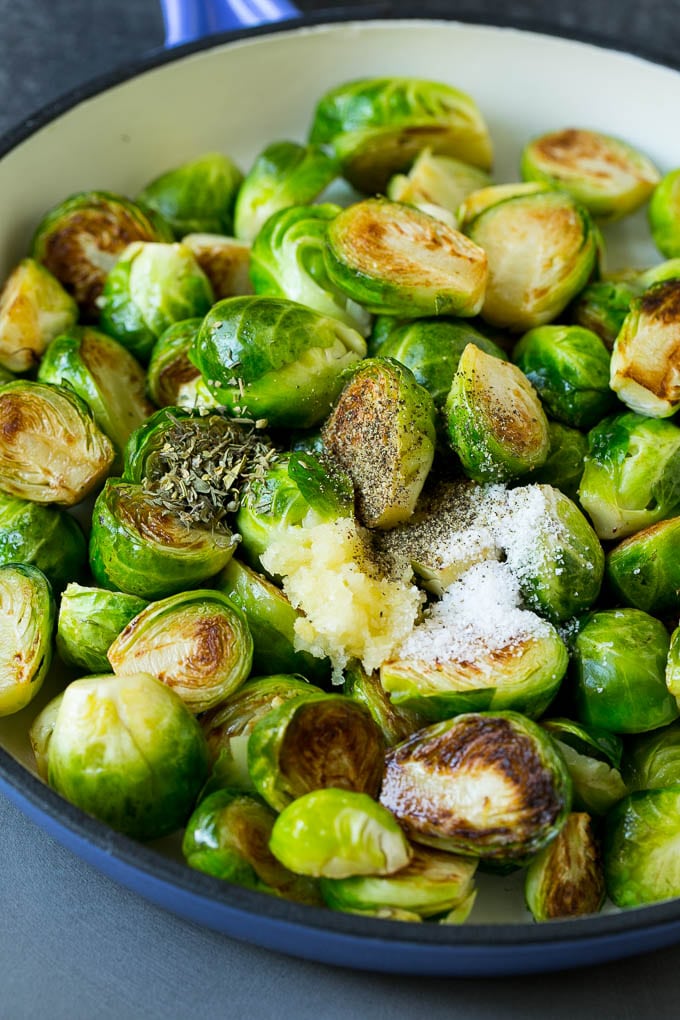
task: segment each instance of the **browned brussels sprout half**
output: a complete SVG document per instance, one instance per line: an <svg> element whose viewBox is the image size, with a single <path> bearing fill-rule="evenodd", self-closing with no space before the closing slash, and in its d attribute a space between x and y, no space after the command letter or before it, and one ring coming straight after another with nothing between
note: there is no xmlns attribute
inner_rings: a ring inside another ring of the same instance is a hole
<svg viewBox="0 0 680 1020"><path fill-rule="evenodd" d="M515 712L464 714L421 730L388 752L380 802L392 811L408 836L416 842L501 863L523 860L548 844L560 831L571 805L571 782L564 762L550 737L534 723Z"/></svg>
<svg viewBox="0 0 680 1020"><path fill-rule="evenodd" d="M367 708L383 735L386 746L391 747L408 737L423 724L424 720L417 711L394 705L388 693L383 686L378 672L367 673L358 662L353 662L345 670L344 693Z"/></svg>
<svg viewBox="0 0 680 1020"><path fill-rule="evenodd" d="M409 518L433 462L435 445L435 408L429 393L417 383L410 370L393 359L366 359L352 371L331 415L322 430L324 445L349 474L355 486L359 515L364 524L371 527L389 528Z"/></svg>
<svg viewBox="0 0 680 1020"><path fill-rule="evenodd" d="M0 365L9 370L20 373L28 371L37 364L51 340L76 322L78 314L77 305L52 274L34 259L26 258L14 269L0 292Z"/></svg>
<svg viewBox="0 0 680 1020"><path fill-rule="evenodd" d="M597 913L603 904L606 893L600 850L593 831L590 817L584 813L572 813L567 818L563 827L554 840L530 862L526 875L525 892L527 904L535 919L539 921Z"/></svg>
<svg viewBox="0 0 680 1020"><path fill-rule="evenodd" d="M136 241L169 241L173 236L133 203L119 195L101 191L92 191L74 195L47 213L36 229L31 254L52 273L75 299L88 319L93 320L98 316L97 299L101 293L106 277L127 245Z"/></svg>
<svg viewBox="0 0 680 1020"><path fill-rule="evenodd" d="M232 237L209 233L190 233L181 238L183 244L191 250L197 262L210 281L217 301L231 296L246 295L254 293L249 273L251 257L251 247L249 243Z"/></svg>
<svg viewBox="0 0 680 1020"><path fill-rule="evenodd" d="M52 656L52 633L55 611L51 587L42 572L34 566L21 564L7 564L0 567L0 716L13 714L28 705L39 691L50 665Z"/></svg>
<svg viewBox="0 0 680 1020"><path fill-rule="evenodd" d="M175 323L162 333L152 349L148 367L147 382L149 394L158 407L179 406L184 403L183 395L187 387L200 378L200 372L189 360L188 353L194 338L202 322L202 318L196 317Z"/></svg>

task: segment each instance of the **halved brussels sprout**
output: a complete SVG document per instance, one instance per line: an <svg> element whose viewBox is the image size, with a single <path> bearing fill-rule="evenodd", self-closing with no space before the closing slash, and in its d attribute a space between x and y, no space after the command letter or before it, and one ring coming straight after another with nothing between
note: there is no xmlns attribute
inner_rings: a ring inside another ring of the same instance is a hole
<svg viewBox="0 0 680 1020"><path fill-rule="evenodd" d="M146 492L142 486L128 483L120 479L110 479L96 500L93 512L89 554L92 573L98 584L106 588L117 589L148 600L163 598L202 583L219 572L230 558L237 544L228 530L209 529L185 523L176 515L163 508L155 495Z"/></svg>
<svg viewBox="0 0 680 1020"><path fill-rule="evenodd" d="M680 711L665 682L665 672L669 646L669 635L661 622L638 609L617 609L594 612L579 632L575 640L574 661L579 713L585 723L618 733L642 733L667 724L679 717Z"/></svg>
<svg viewBox="0 0 680 1020"><path fill-rule="evenodd" d="M22 709L31 702L40 689L51 662L52 652L52 634L55 611L53 595L49 583L41 571L32 565L12 563L0 566L0 716L10 715Z"/></svg>
<svg viewBox="0 0 680 1020"><path fill-rule="evenodd" d="M98 313L98 301L107 275L129 243L136 242L171 241L173 236L160 222L154 220L135 204L122 196L102 191L90 191L73 195L48 212L35 230L31 254L49 270L75 299L88 319L95 319Z"/></svg>
<svg viewBox="0 0 680 1020"><path fill-rule="evenodd" d="M680 723L676 722L649 733L632 738L627 744L624 762L625 773L630 791L666 788L680 783Z"/></svg>
<svg viewBox="0 0 680 1020"><path fill-rule="evenodd" d="M106 653L114 640L133 618L144 609L147 603L142 599L129 594L90 587L84 587L76 583L70 583L62 594L59 610L56 638L57 651L65 665L80 667L92 673L103 673L111 668Z"/></svg>
<svg viewBox="0 0 680 1020"><path fill-rule="evenodd" d="M524 179L544 181L568 192L598 219L611 221L629 214L645 202L660 179L659 172L649 158L622 140L597 131L569 128L545 134L534 139L525 146L521 159L521 172Z"/></svg>
<svg viewBox="0 0 680 1020"><path fill-rule="evenodd" d="M460 230L465 231L477 216L494 206L513 198L527 196L552 190L549 185L536 182L510 182L502 184L493 184L472 192L460 205L457 212Z"/></svg>
<svg viewBox="0 0 680 1020"><path fill-rule="evenodd" d="M32 564L42 571L56 591L60 591L68 581L80 576L87 562L87 546L83 531L73 516L63 511L31 501L12 497L0 492L0 564L13 563Z"/></svg>
<svg viewBox="0 0 680 1020"><path fill-rule="evenodd" d="M665 175L655 188L651 198L648 210L649 223L653 239L656 246L666 259L680 257L680 169L675 169Z"/></svg>
<svg viewBox="0 0 680 1020"><path fill-rule="evenodd" d="M355 487L359 519L370 528L390 528L410 518L433 461L436 441L434 404L428 392L416 382L412 372L395 360L379 358L364 360L352 370L330 416L322 429L323 445L348 473Z"/></svg>
<svg viewBox="0 0 680 1020"><path fill-rule="evenodd" d="M358 662L353 662L346 668L343 693L367 708L382 733L386 747L394 746L420 728L425 720L418 712L393 704L388 693L383 686L378 672L367 673Z"/></svg>
<svg viewBox="0 0 680 1020"><path fill-rule="evenodd" d="M579 490L579 501L592 520L597 535L602 539L619 539L680 513L680 428L669 421L642 417L632 412L605 419L591 430L588 437L589 449Z"/></svg>
<svg viewBox="0 0 680 1020"><path fill-rule="evenodd" d="M588 440L582 432L559 423L549 420L548 425L550 444L550 451L544 464L533 472L532 478L535 482L549 485L560 490L572 500L577 500L579 485L583 474L585 458L588 450Z"/></svg>
<svg viewBox="0 0 680 1020"><path fill-rule="evenodd" d="M232 296L253 294L253 289L250 277L251 245L247 242L231 237L207 233L195 233L182 236L182 243L191 250L197 262L210 281L216 301Z"/></svg>
<svg viewBox="0 0 680 1020"><path fill-rule="evenodd" d="M281 141L268 145L257 158L242 184L236 202L234 214L234 231L237 238L251 242L268 218L279 210L295 205L304 205L312 202L338 176L339 168L337 161L320 146L315 144L303 145L289 141Z"/></svg>
<svg viewBox="0 0 680 1020"><path fill-rule="evenodd" d="M622 751L622 741L617 735L565 719L542 720L541 724L553 737L566 763L573 784L573 805L578 810L584 810L592 814L603 815L629 792L620 770Z"/></svg>
<svg viewBox="0 0 680 1020"><path fill-rule="evenodd" d="M94 676L74 681L62 693L47 750L49 785L67 800L126 835L143 840L160 838L185 824L207 775L207 749L200 727L178 696L152 677L142 673L123 676Z"/></svg>
<svg viewBox="0 0 680 1020"><path fill-rule="evenodd" d="M587 813L572 813L566 819L563 827L554 840L531 861L527 870L525 885L526 902L535 920L540 921L598 913L602 906L606 895L600 848L593 832L591 819Z"/></svg>
<svg viewBox="0 0 680 1020"><path fill-rule="evenodd" d="M677 852L678 841L680 837L680 783L662 789L640 791L632 794L617 805L607 818L607 830L603 848L606 885L611 900L619 907L632 907L680 896L680 859Z"/></svg>
<svg viewBox="0 0 680 1020"><path fill-rule="evenodd" d="M571 783L566 766L549 735L537 725L516 712L464 714L425 728L388 752L380 802L393 813L408 836L416 842L500 863L524 860L547 845L560 830L571 808Z"/></svg>
<svg viewBox="0 0 680 1020"><path fill-rule="evenodd" d="M143 368L124 346L99 331L88 327L75 327L52 341L41 362L38 374L39 382L68 386L87 403L99 428L111 439L120 456L131 433L152 413L153 409L145 394L146 380Z"/></svg>
<svg viewBox="0 0 680 1020"><path fill-rule="evenodd" d="M408 168L422 150L428 148L436 154L448 155L488 171L492 160L492 148L488 129L474 100L463 92L446 84L408 77L364 78L341 85L323 95L317 105L310 134L311 141L332 146L341 163L343 175L358 189L367 193L383 192L391 175Z"/></svg>
<svg viewBox="0 0 680 1020"><path fill-rule="evenodd" d="M604 572L605 558L600 542L586 518L575 503L557 489L547 486L533 486L513 489L507 496L512 523L507 524L510 533L505 546L507 563L518 579L524 601L529 608L555 622L563 622L589 608L595 601L599 593Z"/></svg>
<svg viewBox="0 0 680 1020"><path fill-rule="evenodd" d="M365 335L369 332L371 315L360 305L353 301L329 279L324 260L327 227L342 209L332 203L313 206L295 206L279 211L268 219L258 234L253 245L250 273L256 294L291 299L324 315L336 318Z"/></svg>
<svg viewBox="0 0 680 1020"><path fill-rule="evenodd" d="M387 194L391 200L416 206L426 211L430 211L432 207L438 207L455 215L460 205L469 194L491 184L491 178L484 170L449 156L437 155L428 148L421 152L411 167L407 175L397 174L388 181Z"/></svg>
<svg viewBox="0 0 680 1020"><path fill-rule="evenodd" d="M245 616L253 638L253 671L257 676L269 673L300 673L313 682L323 683L330 676L330 665L327 661L316 658L303 651L295 651L295 623L300 615L292 606L283 592L264 577L233 557L215 580L216 587L227 595L241 610Z"/></svg>
<svg viewBox="0 0 680 1020"><path fill-rule="evenodd" d="M178 406L183 388L200 378L200 371L189 361L188 352L202 322L201 317L195 317L172 324L161 334L152 349L148 365L147 384L149 394L158 407Z"/></svg>
<svg viewBox="0 0 680 1020"><path fill-rule="evenodd" d="M671 279L656 284L645 291L640 298L634 299L616 340L611 359L611 387L621 400L635 412L657 418L667 418L680 408L680 279Z"/></svg>
<svg viewBox="0 0 680 1020"><path fill-rule="evenodd" d="M209 153L164 173L150 182L137 197L137 201L145 208L149 208L159 213L169 225L178 240L186 233L196 232L230 233L232 227L232 214L237 192L243 178L241 171L228 157L220 153Z"/></svg>
<svg viewBox="0 0 680 1020"><path fill-rule="evenodd" d="M613 409L615 398L609 386L610 357L601 339L593 332L578 326L562 325L545 325L531 330L524 335L513 351L513 361L524 373L535 388L547 410L553 418L576 428L590 428Z"/></svg>
<svg viewBox="0 0 680 1020"><path fill-rule="evenodd" d="M444 318L424 318L399 324L392 329L380 348L380 356L395 359L412 371L418 383L427 389L438 409L444 405L463 351L469 342L474 344L486 353L502 360L507 360L505 353L494 343L467 322Z"/></svg>
<svg viewBox="0 0 680 1020"><path fill-rule="evenodd" d="M258 792L274 810L281 811L293 800L313 790L330 787L377 795L382 777L384 745L382 734L365 707L341 695L321 695L292 699L269 712L256 723L249 738L247 752L250 776Z"/></svg>
<svg viewBox="0 0 680 1020"><path fill-rule="evenodd" d="M660 617L680 612L680 516L651 526L629 537L607 554L607 578L615 592L626 604Z"/></svg>
<svg viewBox="0 0 680 1020"><path fill-rule="evenodd" d="M327 905L334 909L353 912L388 908L409 910L422 917L428 917L452 910L466 900L472 892L477 861L428 848L414 846L411 860L405 867L387 876L357 875L344 878L322 878L320 885L321 893Z"/></svg>
<svg viewBox="0 0 680 1020"><path fill-rule="evenodd" d="M9 370L20 373L25 372L35 367L52 339L75 324L78 316L78 309L76 304L53 275L34 259L26 258L14 269L0 291L0 365Z"/></svg>
<svg viewBox="0 0 680 1020"><path fill-rule="evenodd" d="M472 567L446 590L440 602L433 604L425 618L380 669L381 683L396 705L413 709L429 721L447 719L463 712L512 709L533 717L541 715L557 692L568 665L567 649L553 627L520 607L519 587L508 574L507 566L493 561Z"/></svg>
<svg viewBox="0 0 680 1020"><path fill-rule="evenodd" d="M608 350L611 350L630 309L631 302L638 292L637 284L631 279L601 279L589 283L576 298L570 309L572 318L576 324L593 332L599 336Z"/></svg>
<svg viewBox="0 0 680 1020"><path fill-rule="evenodd" d="M275 822L270 840L269 847L275 857L289 869L299 874L329 878L344 878L354 875L389 875L405 867L411 859L412 851L399 825L391 813L366 794L336 788L317 789L295 800L284 809Z"/></svg>
<svg viewBox="0 0 680 1020"><path fill-rule="evenodd" d="M146 607L119 633L108 650L108 659L116 675L148 673L174 690L194 715L216 707L240 686L250 674L253 650L252 638L245 617L233 602L222 592L205 589L195 589L176 594Z"/></svg>
<svg viewBox="0 0 680 1020"><path fill-rule="evenodd" d="M266 419L271 426L310 427L324 419L341 387L341 371L363 358L366 352L365 342L360 334L337 320L285 299L255 296L231 298L217 303L206 316L192 347L191 359L200 370L212 394L235 416L247 415L255 419Z"/></svg>
<svg viewBox="0 0 680 1020"><path fill-rule="evenodd" d="M323 901L314 882L289 871L273 855L267 846L277 815L256 797L235 790L223 789L213 793L201 801L188 822L182 844L183 853L189 866L221 879L249 888L299 902L321 905Z"/></svg>
<svg viewBox="0 0 680 1020"><path fill-rule="evenodd" d="M96 426L84 401L70 389L30 381L18 380L0 387L0 489L9 495L42 503L54 503L64 506L75 505L104 480L113 463L115 454L111 440Z"/></svg>
<svg viewBox="0 0 680 1020"><path fill-rule="evenodd" d="M331 281L352 299L374 313L410 317L446 314L464 316L475 316L482 308L487 280L487 259L484 251L461 233L418 209L381 198L373 198L351 205L336 216L328 225L325 253L326 268Z"/></svg>
<svg viewBox="0 0 680 1020"><path fill-rule="evenodd" d="M471 342L463 351L445 405L448 433L451 445L460 458L467 476L479 482L500 482L518 477L541 466L547 459L550 447L548 423L537 394L530 382L519 368L486 353Z"/></svg>
<svg viewBox="0 0 680 1020"><path fill-rule="evenodd" d="M531 194L514 196L491 205L476 216L466 229L472 241L483 248L488 258L489 278L481 314L490 324L515 330L525 330L553 321L587 282L596 264L598 245L597 235L588 213L563 191L542 190Z"/></svg>
<svg viewBox="0 0 680 1020"><path fill-rule="evenodd" d="M213 303L214 297L210 283L188 248L181 243L167 244L135 242L126 248L106 278L99 302L101 328L119 341L143 362L147 362L158 338L173 323L204 315Z"/></svg>
<svg viewBox="0 0 680 1020"><path fill-rule="evenodd" d="M244 790L255 790L248 770L247 747L251 732L261 718L290 699L324 693L298 675L279 674L250 679L221 704L201 717L201 725L207 740L212 773L212 783Z"/></svg>

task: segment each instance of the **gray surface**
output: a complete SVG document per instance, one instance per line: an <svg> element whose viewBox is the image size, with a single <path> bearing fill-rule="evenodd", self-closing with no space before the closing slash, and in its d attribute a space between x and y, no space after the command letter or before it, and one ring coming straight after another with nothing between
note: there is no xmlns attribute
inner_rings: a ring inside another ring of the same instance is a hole
<svg viewBox="0 0 680 1020"><path fill-rule="evenodd" d="M680 947L590 970L548 976L485 981L407 979L349 972L286 958L241 944L182 922L110 882L49 839L0 795L0 1020L42 1017L76 1020L146 1017L170 1020L190 1015L319 1018L423 1016L482 1020L501 1017L582 1018L644 1018L676 1015L680 977ZM0 0L0 135L60 93L161 44L161 20L154 0L34 0L30 3ZM633 41L658 55L680 54L680 0L591 2L496 2L456 3L457 13L516 18L521 25L538 21ZM453 5L441 2L438 10L449 10Z"/></svg>

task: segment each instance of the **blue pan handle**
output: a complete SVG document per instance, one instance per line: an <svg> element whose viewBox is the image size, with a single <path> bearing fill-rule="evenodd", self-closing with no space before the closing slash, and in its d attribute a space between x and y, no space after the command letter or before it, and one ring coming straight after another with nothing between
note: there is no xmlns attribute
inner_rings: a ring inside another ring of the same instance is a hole
<svg viewBox="0 0 680 1020"><path fill-rule="evenodd" d="M160 0L166 31L165 47L171 47L197 40L205 36L220 32L279 22L295 18L301 14L298 8L287 0Z"/></svg>

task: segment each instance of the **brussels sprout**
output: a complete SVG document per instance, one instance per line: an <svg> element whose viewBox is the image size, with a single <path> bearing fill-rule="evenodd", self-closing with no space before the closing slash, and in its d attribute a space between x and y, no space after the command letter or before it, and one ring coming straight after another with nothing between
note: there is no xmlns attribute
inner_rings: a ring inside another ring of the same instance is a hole
<svg viewBox="0 0 680 1020"><path fill-rule="evenodd" d="M680 706L680 626L672 632L666 671L666 684L669 691L676 699Z"/></svg>
<svg viewBox="0 0 680 1020"><path fill-rule="evenodd" d="M603 815L629 792L619 769L622 752L622 741L616 735L564 719L542 720L541 725L548 730L555 741L565 761L572 781L574 807L578 810L584 810L592 814Z"/></svg>
<svg viewBox="0 0 680 1020"><path fill-rule="evenodd" d="M489 279L481 315L492 325L518 330L527 330L554 320L587 282L595 266L598 247L597 235L588 213L564 192L548 190L526 195L517 195L491 205L476 216L466 229L471 240L484 249L488 258Z"/></svg>
<svg viewBox="0 0 680 1020"><path fill-rule="evenodd" d="M487 280L487 259L483 250L459 232L420 210L381 198L375 198L354 204L341 212L329 223L325 251L326 267L330 280L352 299L374 313L410 317L447 314L463 316L475 316L482 308Z"/></svg>
<svg viewBox="0 0 680 1020"><path fill-rule="evenodd" d="M487 186L473 192L462 202L458 209L459 228L464 232L477 216L494 206L513 198L534 195L552 190L549 185L536 182L512 182L503 184Z"/></svg>
<svg viewBox="0 0 680 1020"><path fill-rule="evenodd" d="M274 142L263 150L248 173L239 191L234 212L234 231L237 238L252 242L268 218L276 212L291 206L311 203L338 176L339 168L337 161L320 146L313 144L307 146L288 141Z"/></svg>
<svg viewBox="0 0 680 1020"><path fill-rule="evenodd" d="M101 332L88 327L75 327L52 341L41 362L38 374L39 382L68 386L80 396L90 408L97 425L112 441L120 455L129 436L152 412L153 408L145 396L146 380L144 370L126 348Z"/></svg>
<svg viewBox="0 0 680 1020"><path fill-rule="evenodd" d="M680 896L680 872L677 848L680 835L680 785L675 784L664 789L648 790L634 793L619 803L608 816L604 847L604 866L607 891L612 901L619 907L632 907Z"/></svg>
<svg viewBox="0 0 680 1020"><path fill-rule="evenodd" d="M313 790L289 804L279 816L274 824L269 847L276 858L292 871L300 874L337 879L358 875L388 875L398 871L410 862L412 851L399 825L391 813L366 794L335 788Z"/></svg>
<svg viewBox="0 0 680 1020"><path fill-rule="evenodd" d="M450 156L486 170L491 167L492 149L488 129L476 104L468 95L446 84L405 77L363 79L341 85L323 95L316 108L310 135L311 141L331 145L341 162L343 175L358 189L367 193L383 192L389 179L394 173L406 170L423 149L430 148L433 153Z"/></svg>
<svg viewBox="0 0 680 1020"><path fill-rule="evenodd" d="M630 309L631 302L636 295L638 289L631 280L602 279L591 282L583 289L571 306L571 316L576 324L597 334L607 349L611 350Z"/></svg>
<svg viewBox="0 0 680 1020"><path fill-rule="evenodd" d="M342 384L340 377L342 370L364 357L367 348L360 334L337 320L285 299L269 297L236 297L217 303L206 316L192 347L191 359L200 370L211 392L233 415L246 414L255 419L267 419L270 425L298 428L314 426L326 416Z"/></svg>
<svg viewBox="0 0 680 1020"><path fill-rule="evenodd" d="M232 296L253 294L253 289L250 277L251 245L235 238L216 234L194 233L185 235L181 240L183 244L191 250L197 262L210 281L216 301Z"/></svg>
<svg viewBox="0 0 680 1020"><path fill-rule="evenodd" d="M602 539L620 539L680 512L680 428L669 421L650 419L631 412L605 419L589 432L589 449L579 490L579 501L592 520L597 535Z"/></svg>
<svg viewBox="0 0 680 1020"><path fill-rule="evenodd" d="M537 391L548 412L554 418L575 428L590 428L613 409L615 398L609 387L610 356L597 334L578 326L562 325L547 325L532 329L524 335L515 348L512 360L524 373Z"/></svg>
<svg viewBox="0 0 680 1020"><path fill-rule="evenodd" d="M108 437L97 428L84 401L70 389L30 381L18 380L0 387L0 490L9 495L42 503L56 503L63 506L72 506L79 502L105 478L114 460L114 448Z"/></svg>
<svg viewBox="0 0 680 1020"><path fill-rule="evenodd" d="M141 485L130 484L120 479L110 479L96 500L93 512L89 554L92 573L98 584L106 588L117 589L147 600L160 599L200 584L220 571L232 556L236 543L230 531L204 528L183 523L179 517L165 509L154 495L146 492Z"/></svg>
<svg viewBox="0 0 680 1020"><path fill-rule="evenodd" d="M332 412L322 430L324 446L348 473L355 486L359 519L369 527L390 528L410 517L433 462L436 438L434 404L428 392L418 384L410 370L393 359L366 359L352 370Z"/></svg>
<svg viewBox="0 0 680 1020"><path fill-rule="evenodd" d="M377 795L382 777L384 745L382 735L367 709L343 696L322 694L292 699L263 716L255 725L249 738L247 751L249 772L256 789L269 805L279 812L296 798L312 790L331 787Z"/></svg>
<svg viewBox="0 0 680 1020"><path fill-rule="evenodd" d="M554 696L567 669L568 657L566 647L553 628L530 612L519 609L519 588L508 578L506 565L490 562L475 565L446 590L441 601L433 605L423 621L380 669L381 682L395 704L413 709L430 721L450 718L459 713L489 709L496 710L513 709L534 717L540 716Z"/></svg>
<svg viewBox="0 0 680 1020"><path fill-rule="evenodd" d="M323 878L320 883L321 893L327 905L334 909L353 912L384 908L405 909L424 917L440 914L453 909L466 900L472 891L477 861L428 848L414 846L411 861L403 868L393 874L384 876L358 875L341 878Z"/></svg>
<svg viewBox="0 0 680 1020"><path fill-rule="evenodd" d="M584 722L618 733L641 733L671 723L680 713L676 702L665 685L665 670L669 646L669 637L662 623L638 609L600 610L589 618L575 639L574 662L580 715Z"/></svg>
<svg viewBox="0 0 680 1020"><path fill-rule="evenodd" d="M253 640L253 672L257 675L272 673L300 673L314 682L323 683L330 676L330 666L328 662L314 657L303 651L296 651L294 625L300 614L292 606L282 591L261 575L233 557L215 580L216 587L227 595L241 610L246 618Z"/></svg>
<svg viewBox="0 0 680 1020"><path fill-rule="evenodd" d="M64 511L27 500L15 498L0 492L0 564L13 563L32 564L42 571L56 591L60 591L68 581L80 575L87 561L87 545L81 528L75 518Z"/></svg>
<svg viewBox="0 0 680 1020"><path fill-rule="evenodd" d="M101 328L126 347L141 361L147 362L157 339L173 323L206 314L213 303L214 297L210 283L188 248L181 244L165 244L136 242L126 248L106 278L99 302Z"/></svg>
<svg viewBox="0 0 680 1020"><path fill-rule="evenodd" d="M0 716L10 715L22 709L31 702L40 689L51 662L52 652L52 634L55 612L54 601L49 583L41 571L32 565L12 563L0 566Z"/></svg>
<svg viewBox="0 0 680 1020"><path fill-rule="evenodd" d="M275 858L267 846L276 817L275 813L257 798L234 790L222 789L202 800L190 818L183 839L182 849L188 864L195 869L242 886L300 902L322 904L315 882L292 873Z"/></svg>
<svg viewBox="0 0 680 1020"><path fill-rule="evenodd" d="M53 275L34 259L26 258L13 270L0 292L0 365L9 370L20 373L30 370L37 364L51 340L76 322L78 315L77 305Z"/></svg>
<svg viewBox="0 0 680 1020"><path fill-rule="evenodd" d="M676 722L649 733L632 738L627 744L624 762L625 773L630 791L666 788L680 783L680 723Z"/></svg>
<svg viewBox="0 0 680 1020"><path fill-rule="evenodd" d="M624 603L657 616L662 616L680 611L680 516L649 527L626 539L607 554L607 575L609 583Z"/></svg>
<svg viewBox="0 0 680 1020"><path fill-rule="evenodd" d="M395 359L412 371L418 383L426 388L432 397L435 405L439 409L443 406L447 397L464 348L470 343L474 344L486 353L502 360L507 360L505 353L494 343L467 322L443 318L425 318L403 323L394 327L380 348L380 356Z"/></svg>
<svg viewBox="0 0 680 1020"><path fill-rule="evenodd" d="M31 254L49 270L75 299L88 319L95 319L98 313L98 302L106 277L126 247L133 242L171 241L173 236L159 222L155 222L139 207L122 196L102 191L92 191L75 194L48 212L38 226L34 235Z"/></svg>
<svg viewBox="0 0 680 1020"><path fill-rule="evenodd" d="M29 737L36 764L36 770L40 778L46 783L48 782L48 764L49 746L57 717L64 693L64 691L50 701L34 720L29 730Z"/></svg>
<svg viewBox="0 0 680 1020"><path fill-rule="evenodd" d="M84 587L76 583L67 584L60 601L56 639L57 650L63 662L68 666L81 667L91 673L102 673L110 668L107 652L114 640L133 618L144 609L147 603L142 599L124 593L89 587Z"/></svg>
<svg viewBox="0 0 680 1020"><path fill-rule="evenodd" d="M199 589L180 593L146 606L119 634L108 649L108 659L116 675L148 673L174 690L194 715L216 707L245 681L251 670L253 647L251 634L243 614L222 592L205 589Z"/></svg>
<svg viewBox="0 0 680 1020"><path fill-rule="evenodd" d="M487 173L477 167L453 158L434 154L430 149L424 149L416 159L407 175L399 174L391 178L387 187L387 195L392 200L416 206L428 211L432 207L439 207L455 215L460 205L469 194L491 184L491 179Z"/></svg>
<svg viewBox="0 0 680 1020"><path fill-rule="evenodd" d="M166 172L149 183L139 195L137 201L145 208L149 208L159 213L169 225L178 240L186 233L196 232L230 233L232 227L232 213L237 192L243 178L242 173L228 157L218 153L208 153L179 167Z"/></svg>
<svg viewBox="0 0 680 1020"><path fill-rule="evenodd" d="M555 622L563 622L589 608L599 594L605 563L603 550L594 531L576 504L557 489L545 485L514 489L509 495L509 507L515 521L513 539L506 544L507 563L519 580L522 595L527 606ZM526 528L527 519L531 520L533 528Z"/></svg>
<svg viewBox="0 0 680 1020"><path fill-rule="evenodd" d="M358 662L353 662L346 668L343 693L367 708L382 733L386 747L392 747L420 728L424 721L422 715L416 711L395 705L383 685L377 672L367 673Z"/></svg>
<svg viewBox="0 0 680 1020"><path fill-rule="evenodd" d="M680 169L675 169L665 175L657 185L652 195L648 209L649 223L654 242L661 253L667 258L673 258L680 257Z"/></svg>
<svg viewBox="0 0 680 1020"><path fill-rule="evenodd" d="M645 202L660 179L659 171L647 157L622 140L591 130L569 128L543 135L534 139L525 146L521 159L521 172L524 179L544 181L568 192L600 220L612 221L629 214Z"/></svg>
<svg viewBox="0 0 680 1020"><path fill-rule="evenodd" d="M645 291L641 297L632 301L631 309L622 326L615 343L611 360L611 387L625 404L638 413L657 418L668 417L680 409L680 279L671 279L656 284Z"/></svg>
<svg viewBox="0 0 680 1020"><path fill-rule="evenodd" d="M380 802L392 811L411 840L438 848L502 863L521 860L543 848L556 836L570 811L571 783L564 761L547 733L534 723L515 712L465 714L430 726L388 751Z"/></svg>
<svg viewBox="0 0 680 1020"><path fill-rule="evenodd" d="M584 463L588 448L587 438L582 432L559 423L549 420L548 425L550 444L550 451L544 464L533 472L532 479L537 483L547 484L559 489L572 500L576 500L578 496L578 488L584 471Z"/></svg>
<svg viewBox="0 0 680 1020"><path fill-rule="evenodd" d="M49 785L73 804L127 835L142 840L156 839L171 832L185 824L207 775L207 750L200 727L176 694L150 676L143 673L123 676L95 676L73 681L63 693L47 749Z"/></svg>
<svg viewBox="0 0 680 1020"><path fill-rule="evenodd" d="M526 874L525 889L526 903L537 922L597 913L602 907L606 894L600 849L593 832L591 820L587 813L572 813L567 818L563 827L554 840L531 861Z"/></svg>
<svg viewBox="0 0 680 1020"><path fill-rule="evenodd" d="M271 710L280 706L290 699L324 693L300 676L280 674L255 678L248 681L212 711L202 715L201 723L207 742L212 770L212 781L221 785L243 790L255 790L248 770L247 747L251 732L259 720Z"/></svg>
<svg viewBox="0 0 680 1020"><path fill-rule="evenodd" d="M161 334L152 349L148 365L147 384L149 394L158 407L178 406L183 387L199 378L201 372L189 361L188 352L202 322L202 318L196 317L175 323Z"/></svg>
<svg viewBox="0 0 680 1020"><path fill-rule="evenodd" d="M500 482L518 477L542 465L548 457L550 442L547 419L534 388L519 368L486 353L471 342L463 351L445 405L448 434L451 445L460 458L466 475L480 482Z"/></svg>
<svg viewBox="0 0 680 1020"><path fill-rule="evenodd" d="M371 315L330 281L324 262L324 251L328 225L341 210L339 206L327 204L312 206L294 206L280 211L269 218L258 234L253 245L250 274L256 294L291 299L324 315L336 318L365 335L369 332Z"/></svg>

